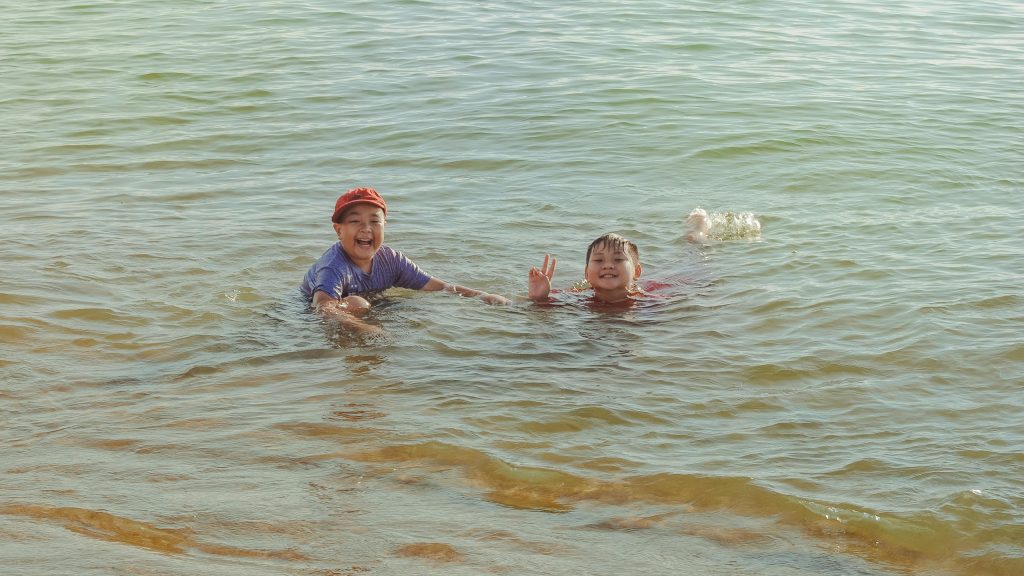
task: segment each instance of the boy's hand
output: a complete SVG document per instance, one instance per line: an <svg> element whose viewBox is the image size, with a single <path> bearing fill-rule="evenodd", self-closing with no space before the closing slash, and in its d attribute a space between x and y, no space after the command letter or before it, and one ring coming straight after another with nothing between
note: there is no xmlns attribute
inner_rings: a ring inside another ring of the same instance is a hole
<svg viewBox="0 0 1024 576"><path fill-rule="evenodd" d="M555 271L556 259L546 254L541 268L533 267L529 273L529 285L528 296L531 300L540 301L547 299L551 289L551 279Z"/></svg>
<svg viewBox="0 0 1024 576"><path fill-rule="evenodd" d="M382 336L386 333L381 327L368 323L361 318L371 307L370 303L360 296L352 295L339 299L335 299L319 290L314 296L313 303L317 310L346 330L366 336Z"/></svg>
<svg viewBox="0 0 1024 576"><path fill-rule="evenodd" d="M510 303L509 300L502 296L495 294L483 293L480 297L483 301L489 304L494 305L507 305Z"/></svg>

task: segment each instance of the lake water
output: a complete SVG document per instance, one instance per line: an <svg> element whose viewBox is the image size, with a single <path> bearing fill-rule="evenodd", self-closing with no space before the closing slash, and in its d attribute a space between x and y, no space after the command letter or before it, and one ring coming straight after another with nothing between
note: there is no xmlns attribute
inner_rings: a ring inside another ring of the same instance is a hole
<svg viewBox="0 0 1024 576"><path fill-rule="evenodd" d="M171 0L160 2L5 2L0 47L0 556L5 573L23 575L290 575L423 574L1018 575L1024 573L1024 161L1024 5L1014 1L888 0L687 2L253 1ZM639 243L647 279L675 278L672 297L615 313L576 305L495 307L457 296L396 290L385 294L368 319L387 333L379 339L348 334L307 311L296 289L305 270L333 241L329 218L336 196L359 184L378 188L391 205L386 241L437 277L512 297L525 295L527 271L550 252L559 258L556 287L579 280L587 243L604 232L619 232ZM697 205L715 213L753 212L763 225L761 236L693 243L683 240L685 216Z"/></svg>

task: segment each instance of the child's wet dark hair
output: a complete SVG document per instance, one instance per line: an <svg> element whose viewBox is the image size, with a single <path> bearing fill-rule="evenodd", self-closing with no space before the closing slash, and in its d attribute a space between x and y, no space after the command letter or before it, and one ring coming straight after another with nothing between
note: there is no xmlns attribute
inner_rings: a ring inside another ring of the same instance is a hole
<svg viewBox="0 0 1024 576"><path fill-rule="evenodd" d="M619 234L609 233L601 236L594 240L588 247L586 255L586 261L589 262L592 253L595 248L602 246L615 251L622 250L629 255L634 265L639 263L639 254L638 247L632 242Z"/></svg>

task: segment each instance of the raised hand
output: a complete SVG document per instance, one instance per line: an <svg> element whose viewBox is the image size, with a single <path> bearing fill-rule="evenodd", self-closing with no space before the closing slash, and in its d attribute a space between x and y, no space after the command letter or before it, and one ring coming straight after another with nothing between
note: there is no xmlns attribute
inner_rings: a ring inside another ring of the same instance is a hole
<svg viewBox="0 0 1024 576"><path fill-rule="evenodd" d="M544 260L540 269L533 266L529 272L529 283L528 296L531 300L542 301L547 299L551 289L551 279L555 271L556 259L545 254Z"/></svg>

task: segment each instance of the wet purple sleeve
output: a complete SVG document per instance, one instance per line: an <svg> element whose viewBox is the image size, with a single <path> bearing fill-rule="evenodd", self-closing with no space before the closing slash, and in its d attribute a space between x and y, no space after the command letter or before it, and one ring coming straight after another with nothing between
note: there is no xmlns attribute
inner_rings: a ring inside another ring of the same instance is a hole
<svg viewBox="0 0 1024 576"><path fill-rule="evenodd" d="M394 285L401 287L418 290L422 288L431 279L430 275L426 273L411 260L398 251L394 253L393 267L396 274Z"/></svg>

